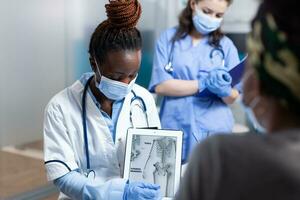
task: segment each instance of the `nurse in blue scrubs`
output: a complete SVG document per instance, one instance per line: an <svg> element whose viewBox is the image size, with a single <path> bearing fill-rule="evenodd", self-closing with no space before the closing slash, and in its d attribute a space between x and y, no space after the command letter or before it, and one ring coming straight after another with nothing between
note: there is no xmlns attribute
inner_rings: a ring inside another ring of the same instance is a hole
<svg viewBox="0 0 300 200"><path fill-rule="evenodd" d="M149 88L150 91L162 96L164 96L160 113L161 122L163 128L172 129L179 129L184 131L184 139L183 162L186 162L189 154L195 144L209 136L218 133L231 133L234 123L233 115L228 105L233 103L239 97L239 90L231 87L231 78L228 71L239 63L239 59L237 50L232 41L221 33L220 27L225 13L232 2L231 0L189 0L187 5L180 15L178 27L167 29L159 38L156 45L152 76ZM216 96L208 96L200 97L201 92L205 89L207 89Z"/></svg>

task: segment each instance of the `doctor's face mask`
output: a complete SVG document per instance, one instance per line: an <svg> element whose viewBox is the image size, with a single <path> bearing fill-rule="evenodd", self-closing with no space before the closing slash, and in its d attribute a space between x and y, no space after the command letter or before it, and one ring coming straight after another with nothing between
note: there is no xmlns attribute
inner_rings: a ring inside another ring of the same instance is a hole
<svg viewBox="0 0 300 200"><path fill-rule="evenodd" d="M100 81L96 81L96 86L100 91L102 93L109 99L114 100L120 100L126 97L131 91L134 85L138 75L137 73L139 69L140 61L139 62L140 56L139 52L138 54L131 52L113 52L110 59L110 55L104 65L100 68L104 70L101 74L98 63L94 57L94 59L96 66L96 72L98 75L98 77L101 77Z"/></svg>

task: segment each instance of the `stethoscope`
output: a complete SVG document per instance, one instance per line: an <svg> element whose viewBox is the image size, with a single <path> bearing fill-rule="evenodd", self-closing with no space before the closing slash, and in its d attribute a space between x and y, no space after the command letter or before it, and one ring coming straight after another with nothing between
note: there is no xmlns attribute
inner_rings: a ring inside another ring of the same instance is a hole
<svg viewBox="0 0 300 200"><path fill-rule="evenodd" d="M168 58L168 62L165 66L164 68L166 72L170 73L168 74L173 74L174 69L172 64L174 53L174 47L175 43L176 42L172 41L171 51Z"/></svg>
<svg viewBox="0 0 300 200"><path fill-rule="evenodd" d="M164 68L166 72L167 72L172 75L173 75L174 70L172 62L173 62L174 52L174 47L175 43L173 40L170 53L168 58L168 62L165 66ZM219 54L221 55L222 63L222 67L224 67L225 63L225 54L223 49L220 45L219 47L214 47L211 51L209 55L209 56L211 60L215 57L213 56Z"/></svg>
<svg viewBox="0 0 300 200"><path fill-rule="evenodd" d="M86 172L83 174L87 177L90 177L90 174L93 174L94 179L96 175L96 174L94 170L91 169L90 164L89 149L88 145L87 124L86 105L86 100L88 88L93 78L93 76L89 78L85 85L82 98L82 118L83 132L84 144L84 148L86 156ZM131 109L134 102L139 101L140 103L136 105L142 110L145 115L146 119L147 127L149 127L149 123L148 118L147 109L146 105L144 101L141 97L136 95L136 94L132 89L131 94L132 92L133 96L130 102L130 121L133 127L132 113L132 109Z"/></svg>

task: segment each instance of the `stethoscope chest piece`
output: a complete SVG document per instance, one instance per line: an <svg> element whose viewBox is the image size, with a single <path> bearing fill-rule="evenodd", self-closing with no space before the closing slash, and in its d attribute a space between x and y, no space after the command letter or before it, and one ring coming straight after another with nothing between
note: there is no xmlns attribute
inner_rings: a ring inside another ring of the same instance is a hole
<svg viewBox="0 0 300 200"><path fill-rule="evenodd" d="M214 63L216 59L222 61L219 63L217 63L219 66L220 64L222 68L223 67L225 66L225 54L223 49L221 48L223 47L217 47L213 49L212 49L209 56L212 63L213 64L215 64L215 63ZM216 58L219 57L219 59Z"/></svg>
<svg viewBox="0 0 300 200"><path fill-rule="evenodd" d="M166 64L164 68L165 68L165 71L169 73L173 73L174 69L173 70L172 62L168 62L168 64Z"/></svg>

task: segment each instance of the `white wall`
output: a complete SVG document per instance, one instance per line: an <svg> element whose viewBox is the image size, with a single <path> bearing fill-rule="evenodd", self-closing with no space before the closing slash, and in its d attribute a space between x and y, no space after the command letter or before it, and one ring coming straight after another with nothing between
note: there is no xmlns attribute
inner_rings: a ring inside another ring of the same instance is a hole
<svg viewBox="0 0 300 200"><path fill-rule="evenodd" d="M90 37L97 25L105 19L106 19L106 15L104 6L109 0L65 0L65 22L66 20L65 29L66 64L68 71L67 83L70 84L81 75L84 71L90 70L88 49L89 41Z"/></svg>
<svg viewBox="0 0 300 200"><path fill-rule="evenodd" d="M89 56L87 52L90 37L97 25L107 18L104 5L109 2L106 0L89 0L88 2L85 0L65 0L66 4L65 9L65 16L66 26L65 30L66 56L66 63L68 71L68 83L73 82L75 78L77 78L84 72L90 69L88 58ZM153 37L145 38L145 43L155 43L155 40L161 32L165 29L176 25L178 20L177 21L178 14L181 10L182 0L139 0L142 6L143 13L139 22L138 27L142 32L147 32L148 36L153 34Z"/></svg>
<svg viewBox="0 0 300 200"><path fill-rule="evenodd" d="M65 51L66 59L67 73L68 77L66 83L71 84L76 79L80 77L83 72L90 71L88 48L90 38L97 25L107 18L104 5L109 2L106 0L89 0L88 2L85 0L65 0L66 4L65 9L65 41L66 53ZM142 32L144 37L144 49L149 53L154 47L155 40L162 31L169 27L176 26L178 14L180 12L182 3L181 1L167 0L162 1L160 0L139 0L142 6L143 13L139 22L138 27Z"/></svg>
<svg viewBox="0 0 300 200"><path fill-rule="evenodd" d="M171 27L176 26L178 23L178 18L180 11L181 13L182 5L182 0L140 0L143 9L143 13L139 24L139 28L142 30L149 30L154 31L156 37L164 30Z"/></svg>
<svg viewBox="0 0 300 200"><path fill-rule="evenodd" d="M0 66L1 68L0 79L0 146L15 144L33 141L42 138L42 131L43 115L44 109L47 103L54 94L73 83L83 71L89 70L88 53L88 45L90 37L97 25L106 18L104 5L108 0L62 0L29 0L25 1L17 0L2 0L0 8L0 25L5 28L0 28Z"/></svg>
<svg viewBox="0 0 300 200"><path fill-rule="evenodd" d="M224 20L223 30L226 32L235 33L247 33L250 31L251 27L250 25L252 20L256 13L260 0L234 0L233 3L226 14Z"/></svg>
<svg viewBox="0 0 300 200"><path fill-rule="evenodd" d="M89 70L88 53L88 46L90 37L96 26L107 17L104 6L109 0L11 0L1 0L0 13L0 86L0 145L15 144L42 138L42 131L43 111L46 104L53 95L63 88L69 85L85 71ZM143 14L138 26L143 32L147 32L147 48L151 50L156 39L162 31L177 24L179 14L186 0L140 0L143 7ZM247 32L249 28L249 23L256 10L258 4L257 0L235 0L225 19L224 30L228 32Z"/></svg>
<svg viewBox="0 0 300 200"><path fill-rule="evenodd" d="M16 144L42 138L42 131L43 111L46 104L53 95L64 87L66 78L64 52L64 2L60 0L28 0L24 1L16 0L1 0L0 13L0 22L1 26L0 31L0 82L1 80L0 89L0 132L1 146L9 144Z"/></svg>

